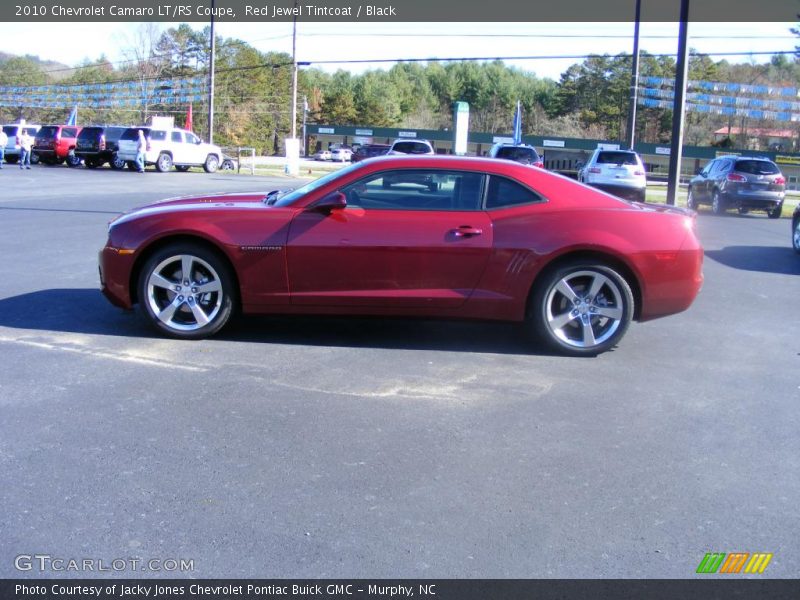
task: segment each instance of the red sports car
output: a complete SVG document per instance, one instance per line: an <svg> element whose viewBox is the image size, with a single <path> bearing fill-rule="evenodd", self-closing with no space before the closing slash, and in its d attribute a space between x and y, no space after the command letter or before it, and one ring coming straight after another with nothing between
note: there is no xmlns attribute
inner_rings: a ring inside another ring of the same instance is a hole
<svg viewBox="0 0 800 600"><path fill-rule="evenodd" d="M372 158L322 177L294 191L274 191L267 194L233 194L174 199L136 209L110 222L108 243L100 253L101 290L113 304L128 309L138 302L146 318L162 333L177 338L203 338L218 332L234 313L374 315L398 315L519 321L552 349L571 355L593 355L613 347L623 336L631 320L646 320L686 310L702 286L702 248L694 233L694 212L670 207L626 202L556 174L508 161L458 157L395 157Z"/></svg>

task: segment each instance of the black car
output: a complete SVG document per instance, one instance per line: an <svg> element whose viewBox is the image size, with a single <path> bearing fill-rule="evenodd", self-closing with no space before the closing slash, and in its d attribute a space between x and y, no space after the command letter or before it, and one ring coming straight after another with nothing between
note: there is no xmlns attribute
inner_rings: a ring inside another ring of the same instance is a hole
<svg viewBox="0 0 800 600"><path fill-rule="evenodd" d="M125 162L117 158L118 143L122 133L128 128L119 126L90 126L82 129L77 139L75 153L77 157L82 158L87 168L96 168L108 162L113 169L120 170L125 167Z"/></svg>
<svg viewBox="0 0 800 600"><path fill-rule="evenodd" d="M360 147L352 154L351 161L354 163L365 159L388 154L390 150L391 146L384 144L367 144Z"/></svg>
<svg viewBox="0 0 800 600"><path fill-rule="evenodd" d="M800 253L800 203L795 209L793 214L792 221L792 242L794 249L797 253Z"/></svg>
<svg viewBox="0 0 800 600"><path fill-rule="evenodd" d="M736 208L742 215L752 210L765 210L770 218L780 218L785 194L785 178L775 163L768 159L759 157L724 156L711 161L701 172L690 181L686 206L694 210L701 204L710 204L715 214L723 214L727 209Z"/></svg>

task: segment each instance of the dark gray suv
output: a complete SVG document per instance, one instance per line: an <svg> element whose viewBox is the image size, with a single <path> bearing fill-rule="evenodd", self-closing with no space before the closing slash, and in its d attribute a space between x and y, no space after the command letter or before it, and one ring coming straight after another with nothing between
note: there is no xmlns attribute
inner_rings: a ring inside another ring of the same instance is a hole
<svg viewBox="0 0 800 600"><path fill-rule="evenodd" d="M780 218L785 194L785 178L775 163L765 158L755 157L724 156L712 161L696 176L690 181L686 206L694 210L701 204L710 204L715 214L723 214L727 209L736 208L742 215L752 210L765 210L770 218Z"/></svg>

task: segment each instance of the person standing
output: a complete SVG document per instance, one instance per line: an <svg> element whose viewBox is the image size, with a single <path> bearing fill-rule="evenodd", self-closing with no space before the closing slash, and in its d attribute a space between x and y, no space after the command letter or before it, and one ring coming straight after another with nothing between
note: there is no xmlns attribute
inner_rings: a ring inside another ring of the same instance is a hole
<svg viewBox="0 0 800 600"><path fill-rule="evenodd" d="M138 138L137 147L136 162L138 169L138 173L145 173L145 166L147 146L147 141L144 134L141 128L138 132Z"/></svg>
<svg viewBox="0 0 800 600"><path fill-rule="evenodd" d="M31 169L30 162L30 157L33 143L33 139L25 128L21 128L21 132L18 137L20 148L20 169L26 168L27 169Z"/></svg>
<svg viewBox="0 0 800 600"><path fill-rule="evenodd" d="M6 146L8 142L8 137L6 133L0 128L0 169L4 168L3 167L3 163L5 159L5 154Z"/></svg>

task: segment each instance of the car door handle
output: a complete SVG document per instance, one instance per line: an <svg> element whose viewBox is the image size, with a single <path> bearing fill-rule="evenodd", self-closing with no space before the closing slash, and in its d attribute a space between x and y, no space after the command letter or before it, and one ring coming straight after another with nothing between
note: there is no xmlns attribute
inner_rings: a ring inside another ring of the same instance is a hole
<svg viewBox="0 0 800 600"><path fill-rule="evenodd" d="M456 237L468 237L480 235L482 234L482 229L480 229L465 225L463 225L458 228L450 231Z"/></svg>

